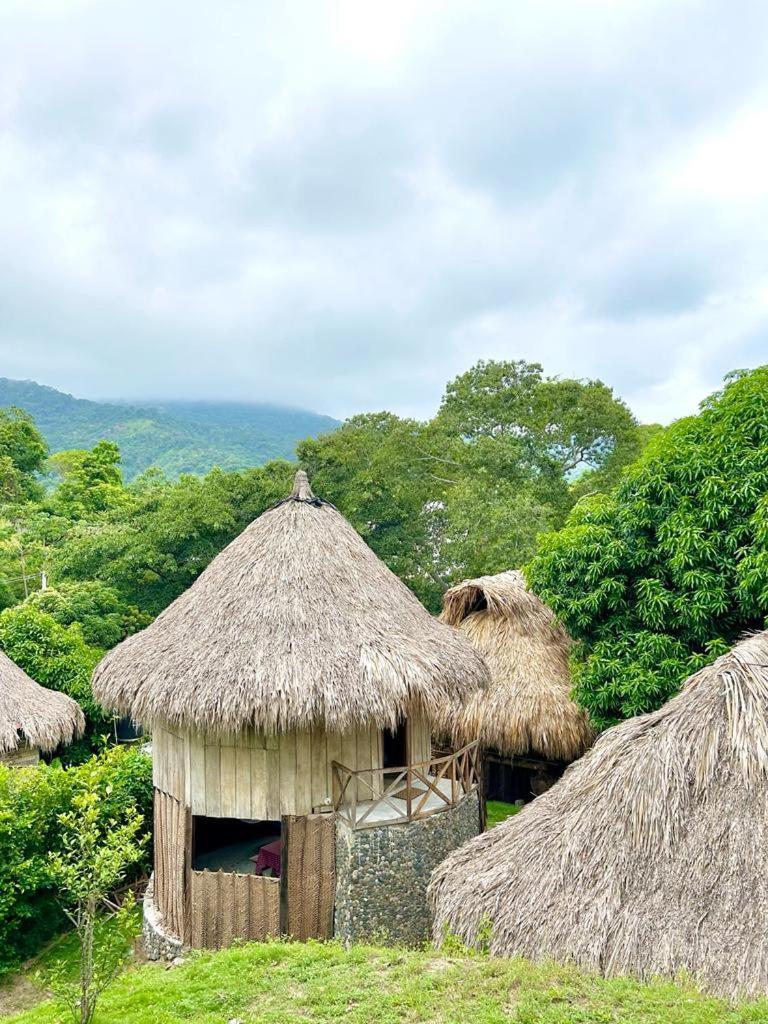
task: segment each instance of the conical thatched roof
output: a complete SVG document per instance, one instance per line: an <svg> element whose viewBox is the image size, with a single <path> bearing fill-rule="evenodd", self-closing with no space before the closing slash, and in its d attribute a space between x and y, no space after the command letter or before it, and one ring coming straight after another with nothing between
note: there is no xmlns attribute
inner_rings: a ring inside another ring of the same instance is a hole
<svg viewBox="0 0 768 1024"><path fill-rule="evenodd" d="M250 725L272 732L320 724L341 731L372 720L389 727L410 710L422 710L431 716L443 701L464 699L475 689L488 683L488 671L481 657L458 632L434 620L402 582L378 558L333 505L314 497L303 472L298 473L292 495L251 523L147 629L127 639L105 657L94 672L93 691L101 702L146 724L161 721L216 731L231 731Z"/></svg>
<svg viewBox="0 0 768 1024"><path fill-rule="evenodd" d="M483 745L508 756L527 754L555 760L570 761L582 755L595 738L586 714L571 698L571 676L569 666L570 639L549 608L528 590L521 572L511 571L466 581L446 591L441 619L461 630L483 656L491 671L492 683L487 693L474 693L462 707L446 708L438 720L438 730L463 743L479 737Z"/></svg>
<svg viewBox="0 0 768 1024"><path fill-rule="evenodd" d="M605 973L674 974L683 968L711 990L726 995L763 993L768 990L768 631L749 638L688 680L682 692L658 711L629 720L605 732L587 754L567 770L560 782L514 817L468 843L446 859L435 872L430 888L437 937L447 928L472 944L485 917L492 929L492 953L569 960Z"/></svg>
<svg viewBox="0 0 768 1024"><path fill-rule="evenodd" d="M83 712L75 701L63 693L45 688L34 681L4 653L0 651L0 755L14 750L23 742L48 752L63 744L69 743L83 731L85 724Z"/></svg>

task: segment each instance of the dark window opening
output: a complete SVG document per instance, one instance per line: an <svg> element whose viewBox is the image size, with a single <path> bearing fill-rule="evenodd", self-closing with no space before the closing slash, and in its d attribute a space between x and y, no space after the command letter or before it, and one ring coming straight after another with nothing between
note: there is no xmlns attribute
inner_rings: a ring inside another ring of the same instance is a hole
<svg viewBox="0 0 768 1024"><path fill-rule="evenodd" d="M387 729L383 730L382 737L383 769L405 767L408 763L407 744L407 720L402 720L394 731Z"/></svg>
<svg viewBox="0 0 768 1024"><path fill-rule="evenodd" d="M144 733L142 727L127 716L116 717L114 721L114 730L116 742L121 743L128 743L135 742L143 738Z"/></svg>
<svg viewBox="0 0 768 1024"><path fill-rule="evenodd" d="M241 873L252 873L279 876L282 845L281 821L255 820L193 816L192 856L192 870L218 870Z"/></svg>

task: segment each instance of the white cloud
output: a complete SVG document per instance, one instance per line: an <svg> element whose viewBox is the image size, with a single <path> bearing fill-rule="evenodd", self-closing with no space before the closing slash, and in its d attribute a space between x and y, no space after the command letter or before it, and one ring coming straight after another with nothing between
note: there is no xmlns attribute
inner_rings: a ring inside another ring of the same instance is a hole
<svg viewBox="0 0 768 1024"><path fill-rule="evenodd" d="M333 3L148 3L27 0L3 6L0 53L0 373L36 378L82 395L267 398L302 403L340 416L375 407L426 416L437 404L445 381L480 357L538 359L551 373L598 376L616 387L644 419L664 420L690 411L728 368L768 361L765 253L768 241L765 61L768 54L768 7L746 0L724 7L715 0L545 1L534 4L337 0Z"/></svg>

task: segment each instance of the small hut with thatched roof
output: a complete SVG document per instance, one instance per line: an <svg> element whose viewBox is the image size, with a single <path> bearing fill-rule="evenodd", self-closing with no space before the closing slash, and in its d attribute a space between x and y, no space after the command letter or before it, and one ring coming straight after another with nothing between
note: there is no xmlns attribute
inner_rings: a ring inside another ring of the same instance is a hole
<svg viewBox="0 0 768 1024"><path fill-rule="evenodd" d="M83 712L75 701L63 693L42 687L32 679L4 653L0 651L0 763L16 766L35 764L39 759L41 751L50 752L61 746L71 742L82 733L85 724Z"/></svg>
<svg viewBox="0 0 768 1024"><path fill-rule="evenodd" d="M452 853L434 874L430 889L436 938L447 929L472 945L491 927L491 953L568 960L605 974L672 975L684 970L711 991L729 996L765 994L768 986L768 631L748 638L687 681L681 693L657 711L627 721L607 731L550 791L517 815Z"/></svg>
<svg viewBox="0 0 768 1024"><path fill-rule="evenodd" d="M292 494L249 525L152 624L111 651L95 670L93 687L99 701L152 729L155 796L155 871L147 918L154 932L195 947L222 946L237 937L260 938L281 932L299 938L339 935L350 939L384 932L397 939L418 939L430 931L425 888L433 866L480 827L475 751L472 744L444 759L431 759L431 720L443 702L463 700L489 680L484 660L460 633L434 620L332 505L314 496L304 473L298 472Z"/></svg>
<svg viewBox="0 0 768 1024"><path fill-rule="evenodd" d="M562 773L566 765L582 755L595 738L586 713L571 698L571 675L569 665L570 638L546 605L528 589L520 571L508 571L463 582L446 592L441 620L461 630L483 656L491 671L492 683L488 692L472 694L460 707L446 705L438 721L438 732L460 743L479 737L484 754L484 777L486 798L508 801L527 800L548 788Z"/></svg>

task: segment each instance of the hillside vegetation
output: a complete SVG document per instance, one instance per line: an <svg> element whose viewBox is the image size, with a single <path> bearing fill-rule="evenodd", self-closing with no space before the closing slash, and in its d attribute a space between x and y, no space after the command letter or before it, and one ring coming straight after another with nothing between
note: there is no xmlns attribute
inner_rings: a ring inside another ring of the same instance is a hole
<svg viewBox="0 0 768 1024"><path fill-rule="evenodd" d="M605 980L565 966L531 964L523 960L503 960L456 951L444 956L433 951L357 946L345 950L339 943L291 943L276 941L237 946L223 952L195 955L186 965L166 971L165 965L149 965L128 971L103 995L96 1024L170 1024L193 1021L197 1024L222 1024L233 1019L248 1024L280 1024L316 1022L343 1024L606 1024L751 1024L768 1021L768 1003L763 1001L730 1007L720 1000L703 995L689 984L654 981L647 983L625 978ZM8 1024L56 1024L58 1014L48 1001L8 1019Z"/></svg>
<svg viewBox="0 0 768 1024"><path fill-rule="evenodd" d="M336 429L339 421L316 413L259 403L197 402L162 402L145 407L123 404L112 404L80 399L34 382L0 378L0 407L19 406L31 414L52 452L93 447L101 439L111 440L119 445L124 476L128 481L150 467L158 467L171 478L183 473L205 473L215 466L235 470L259 465L271 459L292 458L298 440Z"/></svg>

